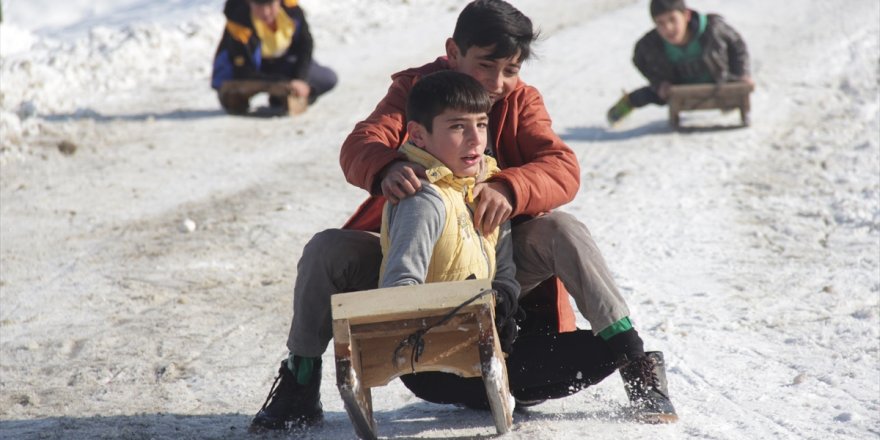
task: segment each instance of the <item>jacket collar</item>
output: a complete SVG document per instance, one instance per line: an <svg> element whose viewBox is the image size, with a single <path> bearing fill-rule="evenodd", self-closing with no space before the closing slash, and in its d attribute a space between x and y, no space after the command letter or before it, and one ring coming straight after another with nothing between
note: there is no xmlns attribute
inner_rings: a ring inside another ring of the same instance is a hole
<svg viewBox="0 0 880 440"><path fill-rule="evenodd" d="M428 181L433 184L440 184L452 187L454 189L466 193L468 202L472 202L473 198L472 189L478 183L483 182L500 171L494 159L488 155L483 155L483 161L479 174L475 177L461 177L455 176L451 170L439 160L427 151L417 147L408 141L400 147L399 151L407 156L409 160L425 167Z"/></svg>

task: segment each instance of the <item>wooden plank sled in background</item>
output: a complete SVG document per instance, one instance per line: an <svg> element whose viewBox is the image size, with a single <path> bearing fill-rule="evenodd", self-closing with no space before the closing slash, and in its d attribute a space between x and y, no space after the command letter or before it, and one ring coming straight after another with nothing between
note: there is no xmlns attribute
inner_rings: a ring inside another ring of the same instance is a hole
<svg viewBox="0 0 880 440"><path fill-rule="evenodd" d="M716 109L720 109L724 111L735 109L739 109L743 126L749 126L750 94L753 90L753 86L744 82L731 82L716 84L677 85L671 87L668 102L670 125L676 130L680 128L680 113L684 111Z"/></svg>

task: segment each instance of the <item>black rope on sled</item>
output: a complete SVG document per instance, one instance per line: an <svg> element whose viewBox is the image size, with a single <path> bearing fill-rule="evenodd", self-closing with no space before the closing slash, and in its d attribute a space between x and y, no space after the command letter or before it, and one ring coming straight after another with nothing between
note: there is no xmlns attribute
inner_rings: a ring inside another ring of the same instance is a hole
<svg viewBox="0 0 880 440"><path fill-rule="evenodd" d="M425 343L423 336L434 327L441 325L446 322L458 313L463 308L484 296L491 293L495 293L495 289L487 289L480 292L457 306L435 323L424 328L418 330L409 335L400 342L394 351L392 357L392 365L397 366L396 361L398 358L401 350L408 346L412 347L410 358L411 368L412 373L415 373L415 365L419 360L419 358L424 351Z"/></svg>

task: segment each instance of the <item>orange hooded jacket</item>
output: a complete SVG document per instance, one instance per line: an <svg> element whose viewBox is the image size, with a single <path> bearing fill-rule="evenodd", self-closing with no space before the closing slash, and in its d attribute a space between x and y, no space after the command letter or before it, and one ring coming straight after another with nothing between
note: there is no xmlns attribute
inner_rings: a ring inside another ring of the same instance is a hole
<svg viewBox="0 0 880 440"><path fill-rule="evenodd" d="M490 180L506 182L514 195L512 216L532 217L549 211L571 201L578 191L580 174L578 161L574 153L552 130L551 121L539 92L520 80L509 95L494 105L491 111L489 124L497 162L502 170ZM346 229L379 231L385 198L381 196L379 174L390 162L407 159L396 150L406 139L406 103L410 90L420 77L436 71L450 69L446 57L442 57L423 66L402 71L392 75L393 82L386 96L366 119L358 123L342 145L340 156L340 164L348 182L370 192L371 196L358 209L345 225ZM545 294L554 298L559 331L571 331L575 329L574 316L566 291L557 278L541 284Z"/></svg>

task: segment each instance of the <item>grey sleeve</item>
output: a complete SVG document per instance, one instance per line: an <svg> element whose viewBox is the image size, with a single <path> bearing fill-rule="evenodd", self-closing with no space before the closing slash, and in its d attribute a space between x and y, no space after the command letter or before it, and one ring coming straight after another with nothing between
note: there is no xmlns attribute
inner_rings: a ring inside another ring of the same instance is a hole
<svg viewBox="0 0 880 440"><path fill-rule="evenodd" d="M514 292L517 299L520 295L520 286L515 277L516 271L515 265L513 259L513 248L510 222L508 221L500 225L499 236L496 246L496 272L495 277L492 283L494 288L502 287L510 292Z"/></svg>
<svg viewBox="0 0 880 440"><path fill-rule="evenodd" d="M435 244L439 238L446 220L446 211L439 194L428 182L423 182L422 189L412 196L406 198L391 207L388 222L388 232L389 248L380 288L424 283Z"/></svg>

